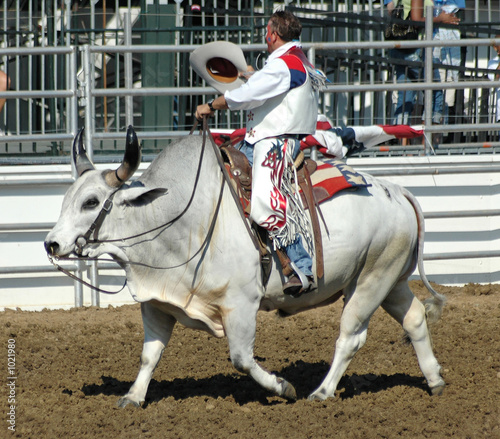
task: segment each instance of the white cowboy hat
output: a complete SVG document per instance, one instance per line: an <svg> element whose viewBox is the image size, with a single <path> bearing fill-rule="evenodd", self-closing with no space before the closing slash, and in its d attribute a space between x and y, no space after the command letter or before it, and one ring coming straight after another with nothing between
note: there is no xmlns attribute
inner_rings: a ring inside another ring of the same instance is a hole
<svg viewBox="0 0 500 439"><path fill-rule="evenodd" d="M227 90L232 90L241 86L244 82L239 76L239 72L246 72L247 68L247 64L241 48L235 44L224 41L215 41L199 47L190 54L190 64L197 74L211 86L221 93L223 93Z"/></svg>

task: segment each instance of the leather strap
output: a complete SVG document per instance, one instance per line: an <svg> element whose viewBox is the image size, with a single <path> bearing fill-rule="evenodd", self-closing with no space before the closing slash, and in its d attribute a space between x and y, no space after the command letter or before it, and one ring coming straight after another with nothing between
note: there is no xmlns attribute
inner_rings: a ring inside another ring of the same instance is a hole
<svg viewBox="0 0 500 439"><path fill-rule="evenodd" d="M101 209L97 217L88 230L85 235L81 235L77 238L75 242L76 246L76 253L81 256L83 249L87 244L92 234L94 234L94 240L97 239L98 232L103 223L105 218L111 209L113 205L112 199L116 191L111 194L109 198L105 200Z"/></svg>
<svg viewBox="0 0 500 439"><path fill-rule="evenodd" d="M324 263L322 241L320 227L313 192L313 186L311 180L309 171L306 164L303 166L304 174L304 178L301 184L302 189L309 209L313 231L314 236L316 259L316 266L317 278L320 279L324 277Z"/></svg>
<svg viewBox="0 0 500 439"><path fill-rule="evenodd" d="M208 127L207 119L205 116L203 119L203 129L204 133L207 133L210 140L220 168L224 178L229 188L231 194L236 204L237 209L241 216L244 224L251 239L255 247L259 252L262 256L262 250L260 246L256 237L252 231L248 221L243 210L239 197L234 187L231 182L231 179L226 168L219 148L216 144L210 131Z"/></svg>

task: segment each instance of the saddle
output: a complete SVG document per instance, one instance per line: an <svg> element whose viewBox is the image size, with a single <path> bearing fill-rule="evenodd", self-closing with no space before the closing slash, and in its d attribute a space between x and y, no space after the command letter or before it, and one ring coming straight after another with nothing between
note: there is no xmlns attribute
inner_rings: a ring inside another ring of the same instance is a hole
<svg viewBox="0 0 500 439"><path fill-rule="evenodd" d="M310 211L315 246L316 260L316 270L318 279L322 278L324 273L323 252L318 213L322 215L318 204L331 196L323 187L313 187L310 176L317 170L317 162L306 158L301 150L294 164L297 169L297 177L300 190L300 194L305 209ZM252 169L245 154L230 145L225 145L220 148L226 169L231 179L231 183L235 189L240 199L241 205L246 216L249 217L251 205ZM267 240L267 232L256 224L252 224L260 245L265 279L266 284L271 268L271 259L268 251ZM293 272L290 264L290 260L283 249L277 249L277 254L282 266L283 275L290 276Z"/></svg>

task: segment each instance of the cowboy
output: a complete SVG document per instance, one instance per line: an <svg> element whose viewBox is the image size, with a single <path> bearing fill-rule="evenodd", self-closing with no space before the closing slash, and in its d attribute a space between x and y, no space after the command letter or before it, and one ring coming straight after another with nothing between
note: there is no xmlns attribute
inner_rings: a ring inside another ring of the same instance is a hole
<svg viewBox="0 0 500 439"><path fill-rule="evenodd" d="M302 28L299 20L290 12L281 10L274 13L269 19L265 38L270 56L262 69L248 76L248 80L236 89L226 90L224 94L209 102L198 106L196 112L196 118L211 115L217 110L246 110L246 136L240 148L247 156L252 166L252 195L250 219L268 231L276 247L285 249L294 271L284 285L283 293L295 296L311 289L314 282L311 257L304 247L296 223L299 215L293 213L290 199L281 191L284 168L299 153L301 137L315 132L318 109L318 90L324 83L324 76L310 64L302 51L299 39Z"/></svg>

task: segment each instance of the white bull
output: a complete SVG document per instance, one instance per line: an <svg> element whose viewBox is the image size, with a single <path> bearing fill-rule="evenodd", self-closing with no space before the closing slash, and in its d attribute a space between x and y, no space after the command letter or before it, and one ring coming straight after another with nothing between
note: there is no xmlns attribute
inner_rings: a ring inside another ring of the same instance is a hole
<svg viewBox="0 0 500 439"><path fill-rule="evenodd" d="M202 139L198 136L183 138L166 147L136 182L125 184L140 163L140 151L135 133L129 128L125 158L118 171L97 171L87 158L79 133L73 146L73 160L80 175L65 196L59 221L46 238L45 247L51 256L62 257L76 253L93 257L110 254L126 270L127 284L134 299L140 302L145 335L140 368L137 378L127 394L118 401L120 406L144 403L150 379L177 321L190 328L204 330L218 337L227 336L231 360L236 369L249 375L264 388L286 398L296 399L295 388L285 380L263 369L253 357L258 310L279 310L286 315L332 303L343 294L344 306L333 361L327 376L308 398L322 400L331 397L354 355L365 343L369 320L379 305L400 323L412 342L422 371L433 394L441 394L445 384L440 374L440 367L433 353L427 323L430 309L439 317L445 298L431 288L422 270L423 214L415 198L403 187L366 175L371 187L339 193L321 206L329 231L322 230L325 266L323 279L319 280L317 290L296 298L282 294L282 275L275 262L267 288L262 283L259 256L245 228L236 205L225 184L214 153L209 146L202 152ZM412 293L408 285L408 278L418 264L421 277L432 295L425 307ZM89 241L82 239L110 196L113 204L102 223L97 225L98 239ZM200 156L203 160L197 178Z"/></svg>

